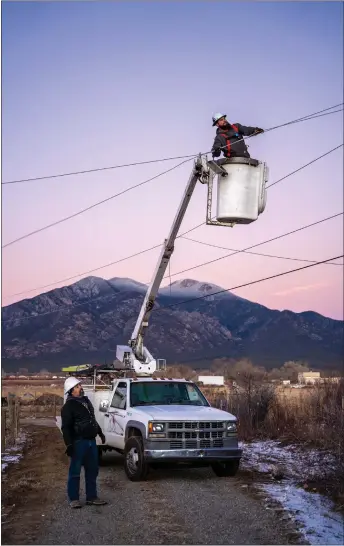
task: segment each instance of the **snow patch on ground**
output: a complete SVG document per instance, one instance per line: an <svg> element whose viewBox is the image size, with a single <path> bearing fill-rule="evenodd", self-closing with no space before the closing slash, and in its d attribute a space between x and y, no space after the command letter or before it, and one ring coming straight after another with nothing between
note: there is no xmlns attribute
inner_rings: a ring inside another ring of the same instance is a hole
<svg viewBox="0 0 344 546"><path fill-rule="evenodd" d="M299 484L318 476L324 476L335 472L335 459L330 454L314 450L306 450L294 445L282 446L280 442L272 441L260 441L241 445L243 449L242 468L255 471L262 474L262 481L257 483L258 488L265 492L269 496L264 500L272 499L280 503L293 519L308 542L312 545L328 544L335 545L344 544L344 519L341 513L335 512L333 502L320 494L305 490ZM272 474L276 468L281 470L283 477L282 481L274 481Z"/></svg>
<svg viewBox="0 0 344 546"><path fill-rule="evenodd" d="M303 479L311 479L320 475L322 476L336 472L336 463L335 459L331 454L312 449L306 451L295 445L283 445L277 441L258 441L250 444L243 444L244 451L243 458L243 463L249 463L250 467L259 472L264 473L271 473L271 467L277 465L283 467L284 473L288 478Z"/></svg>
<svg viewBox="0 0 344 546"><path fill-rule="evenodd" d="M311 493L293 484L278 483L262 484L262 489L272 498L277 501L287 510L299 527L306 540L312 545L322 545L326 544L337 545L342 545L344 540L344 535L343 528L344 522L341 514L333 511L333 503L318 493Z"/></svg>
<svg viewBox="0 0 344 546"><path fill-rule="evenodd" d="M19 462L23 455L23 450L26 440L26 436L22 431L18 437L15 445L7 448L5 450L1 455L1 470L3 473L10 464L14 464Z"/></svg>

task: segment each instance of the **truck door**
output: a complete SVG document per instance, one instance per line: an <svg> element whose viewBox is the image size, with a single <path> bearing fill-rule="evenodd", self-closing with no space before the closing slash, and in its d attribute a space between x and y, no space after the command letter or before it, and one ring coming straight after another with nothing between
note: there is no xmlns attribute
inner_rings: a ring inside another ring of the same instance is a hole
<svg viewBox="0 0 344 546"><path fill-rule="evenodd" d="M104 425L107 444L118 448L123 449L124 447L125 427L126 421L128 390L128 381L119 381L112 398L108 411L104 416Z"/></svg>

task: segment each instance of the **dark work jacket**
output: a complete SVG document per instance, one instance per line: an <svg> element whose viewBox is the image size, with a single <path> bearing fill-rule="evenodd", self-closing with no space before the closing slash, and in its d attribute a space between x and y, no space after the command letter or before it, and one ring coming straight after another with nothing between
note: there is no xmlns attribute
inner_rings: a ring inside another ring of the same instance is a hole
<svg viewBox="0 0 344 546"><path fill-rule="evenodd" d="M95 439L97 435L102 435L102 430L96 420L93 406L87 396L78 397L68 396L68 397L61 411L61 416L62 424L61 429L66 446L73 444L76 440L83 439Z"/></svg>
<svg viewBox="0 0 344 546"><path fill-rule="evenodd" d="M219 157L222 151L225 157L250 157L244 139L241 137L251 135L256 131L257 127L244 126L238 123L232 124L234 125L228 123L226 127L218 127L212 150L213 157ZM233 125L239 130L236 131Z"/></svg>

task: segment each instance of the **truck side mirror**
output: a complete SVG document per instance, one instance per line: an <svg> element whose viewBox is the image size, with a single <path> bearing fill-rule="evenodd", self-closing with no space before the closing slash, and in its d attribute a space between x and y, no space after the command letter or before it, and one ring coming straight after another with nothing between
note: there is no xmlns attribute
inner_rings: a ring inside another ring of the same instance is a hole
<svg viewBox="0 0 344 546"><path fill-rule="evenodd" d="M109 405L109 401L107 400L102 400L99 405L99 411L102 412L106 413L108 411Z"/></svg>

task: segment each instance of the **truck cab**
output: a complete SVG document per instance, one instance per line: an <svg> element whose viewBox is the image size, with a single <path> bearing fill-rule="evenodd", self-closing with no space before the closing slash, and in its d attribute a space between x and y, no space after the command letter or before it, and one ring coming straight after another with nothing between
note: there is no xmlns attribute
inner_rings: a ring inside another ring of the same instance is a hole
<svg viewBox="0 0 344 546"><path fill-rule="evenodd" d="M232 414L212 407L200 390L192 381L181 379L146 377L120 378L113 381L111 387L84 385L85 395L89 397L94 407L97 420L103 431L106 438L105 446L98 444L100 453L104 450L114 450L124 455L124 466L127 477L133 481L145 480L150 468L170 463L194 466L211 466L217 476L234 476L238 469L242 451L238 448L237 420Z"/></svg>

